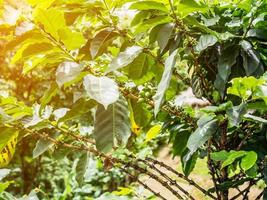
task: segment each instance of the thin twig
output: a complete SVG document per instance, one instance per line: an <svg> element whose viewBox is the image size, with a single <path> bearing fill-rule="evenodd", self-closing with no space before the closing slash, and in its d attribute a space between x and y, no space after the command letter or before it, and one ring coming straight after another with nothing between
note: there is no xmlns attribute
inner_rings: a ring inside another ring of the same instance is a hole
<svg viewBox="0 0 267 200"><path fill-rule="evenodd" d="M175 170L171 167L162 162L155 160L151 158L147 157L146 160L147 160L154 163L160 165L158 166L164 167L164 168L178 176L178 177L183 179L189 183L190 185L194 185L193 186L204 194L212 198L212 199L216 199L216 197L211 194L211 193L207 191L199 185L192 180L187 177L181 173L179 173L179 172Z"/></svg>
<svg viewBox="0 0 267 200"><path fill-rule="evenodd" d="M146 189L148 190L156 196L164 200L168 200L166 198L162 196L159 192L156 192L147 185L138 179L139 178L133 175L124 168L120 167L119 168L126 173L131 177L137 180L137 182L141 185Z"/></svg>
<svg viewBox="0 0 267 200"><path fill-rule="evenodd" d="M142 162L147 165L151 168L151 169L156 171L157 172L166 179L170 182L170 184L176 187L186 195L189 199L194 200L195 200L193 196L191 195L184 189L178 184L176 180L174 180L171 178L165 173L160 170L153 164L152 164L145 160L139 159L136 160Z"/></svg>

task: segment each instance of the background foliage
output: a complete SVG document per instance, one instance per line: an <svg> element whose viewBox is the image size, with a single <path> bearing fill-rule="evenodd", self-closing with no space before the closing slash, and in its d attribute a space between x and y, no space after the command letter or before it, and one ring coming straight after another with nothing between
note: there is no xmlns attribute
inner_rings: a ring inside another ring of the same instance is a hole
<svg viewBox="0 0 267 200"><path fill-rule="evenodd" d="M13 199L28 193L27 198L58 199L112 199L143 198L136 185L141 185L152 192L153 196L145 198L165 198L140 181L140 173L153 178L163 185L179 199L195 199L171 178L157 171L158 176L152 173L156 164L170 170L164 163L159 163L152 158L163 144L170 144L173 157L180 156L183 174L174 171L178 177L182 178L197 187L188 177L194 168L197 159L206 157L213 184L212 188L197 188L211 199L229 199L229 189L244 185L248 186L231 199L247 198L251 187L257 183L266 181L266 126L267 80L266 76L267 54L266 48L267 34L266 24L267 4L266 0L184 0L176 1L158 0L130 1L43 0L29 0L25 1L1 1L0 42L0 71L1 75L0 102L0 153L1 178L0 191L4 199ZM194 95L199 98L205 99L207 106L196 110L193 106L186 106L175 100L177 95L188 87L192 88ZM258 198L267 198L265 188Z"/></svg>

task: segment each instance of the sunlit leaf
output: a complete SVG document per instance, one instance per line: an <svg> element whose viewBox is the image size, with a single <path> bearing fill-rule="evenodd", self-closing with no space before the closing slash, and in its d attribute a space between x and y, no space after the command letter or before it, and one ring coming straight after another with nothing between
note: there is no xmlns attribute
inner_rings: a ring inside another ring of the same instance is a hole
<svg viewBox="0 0 267 200"><path fill-rule="evenodd" d="M129 47L123 52L119 53L119 55L115 58L114 58L110 64L108 69L106 73L113 71L114 71L123 67L124 67L133 62L134 59L141 53L143 49L141 47L137 46L131 46L133 47Z"/></svg>
<svg viewBox="0 0 267 200"><path fill-rule="evenodd" d="M8 165L12 158L15 152L15 150L17 143L18 136L19 132L16 130L12 128L6 128L2 127L1 129L0 148L0 167L4 167Z"/></svg>
<svg viewBox="0 0 267 200"><path fill-rule="evenodd" d="M59 87L62 87L64 84L73 80L80 74L83 68L83 66L77 63L73 62L62 62L57 69L56 74L56 81Z"/></svg>
<svg viewBox="0 0 267 200"><path fill-rule="evenodd" d="M107 77L98 77L91 75L87 75L84 79L83 84L86 91L89 97L95 100L101 104L107 109L107 107L111 104L115 102L119 99L119 91L117 83L113 80Z"/></svg>
<svg viewBox="0 0 267 200"><path fill-rule="evenodd" d="M54 8L45 10L41 8L36 8L33 14L35 22L41 25L47 33L54 37L57 41L60 38L58 32L60 29L65 27L66 25L63 11L59 10Z"/></svg>
<svg viewBox="0 0 267 200"><path fill-rule="evenodd" d="M147 142L157 137L158 133L159 134L161 130L161 125L157 124L159 125L155 125L149 129L149 130L146 134L146 142Z"/></svg>
<svg viewBox="0 0 267 200"><path fill-rule="evenodd" d="M168 10L165 5L159 2L153 1L136 1L138 2L134 2L130 7L130 9L147 10L159 10L167 13L168 11Z"/></svg>
<svg viewBox="0 0 267 200"><path fill-rule="evenodd" d="M79 32L73 31L68 28L63 28L58 31L60 39L69 50L74 50L79 48L84 45L86 41L81 32Z"/></svg>

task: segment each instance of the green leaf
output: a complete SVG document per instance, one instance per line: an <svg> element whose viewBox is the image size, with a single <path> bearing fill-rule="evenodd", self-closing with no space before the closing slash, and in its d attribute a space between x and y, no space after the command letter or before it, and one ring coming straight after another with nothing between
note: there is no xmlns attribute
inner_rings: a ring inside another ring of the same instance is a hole
<svg viewBox="0 0 267 200"><path fill-rule="evenodd" d="M63 11L54 8L50 9L47 9L45 10L41 8L36 8L33 13L34 21L42 26L43 26L44 30L52 36L58 41L59 41L59 36L58 32L61 28L65 28L66 26L66 24Z"/></svg>
<svg viewBox="0 0 267 200"><path fill-rule="evenodd" d="M94 58L102 54L106 51L108 45L113 41L115 37L119 36L119 34L111 30L107 29L102 31L101 31L96 34L96 35L92 40L90 46L90 50L92 58Z"/></svg>
<svg viewBox="0 0 267 200"><path fill-rule="evenodd" d="M136 1L138 2L134 2L130 7L130 9L145 10L157 10L162 11L166 13L168 13L169 12L165 5L163 3L152 1Z"/></svg>
<svg viewBox="0 0 267 200"><path fill-rule="evenodd" d="M145 127L149 125L150 125L151 119L152 119L152 115L150 111L147 108L145 103L137 103L132 100L131 103L133 111L135 121L139 127Z"/></svg>
<svg viewBox="0 0 267 200"><path fill-rule="evenodd" d="M262 75L264 72L264 68L259 55L257 51L255 50L250 42L243 40L240 43L240 44L242 48L241 55L243 59L243 65L247 76L252 76L250 75L258 76Z"/></svg>
<svg viewBox="0 0 267 200"><path fill-rule="evenodd" d="M34 149L33 150L33 157L34 159L40 156L41 155L53 146L54 144L53 142L47 139L42 139L38 140ZM51 137L55 139L59 136L59 135L60 134L56 133L51 136Z"/></svg>
<svg viewBox="0 0 267 200"><path fill-rule="evenodd" d="M19 132L15 129L11 128L1 127L0 130L1 134L0 141L0 168L7 166L11 160L15 152L15 148L17 143L17 140Z"/></svg>
<svg viewBox="0 0 267 200"><path fill-rule="evenodd" d="M85 173L88 166L88 157L89 157L88 153L83 153L80 157L77 163L76 168L76 174L75 178L79 185L81 186L83 184L84 178Z"/></svg>
<svg viewBox="0 0 267 200"><path fill-rule="evenodd" d="M209 9L209 7L207 5L196 2L198 1L192 0L181 0L178 5L178 9L177 7L178 12L181 16L183 18L190 14L190 13L197 12L201 12L203 13L208 11Z"/></svg>
<svg viewBox="0 0 267 200"><path fill-rule="evenodd" d="M18 61L23 61L27 59L32 57L32 56L40 54L46 52L48 52L55 49L52 48L54 48L52 44L46 42L41 39L39 40L41 41L34 41L34 40L27 42L20 47L15 54L10 62L14 64L20 62Z"/></svg>
<svg viewBox="0 0 267 200"><path fill-rule="evenodd" d="M144 21L140 24L134 28L134 33L137 34L145 32L154 27L160 24L165 24L171 22L171 18L167 16L156 16L158 17L151 18Z"/></svg>
<svg viewBox="0 0 267 200"><path fill-rule="evenodd" d="M131 26L133 27L141 23L152 14L148 11L144 10L145 11L141 11L137 13L131 22Z"/></svg>
<svg viewBox="0 0 267 200"><path fill-rule="evenodd" d="M41 110L47 105L58 92L59 90L57 85L55 84L57 83L52 83L48 89L48 91L47 89L43 95L40 100L41 104Z"/></svg>
<svg viewBox="0 0 267 200"><path fill-rule="evenodd" d="M205 33L206 33L216 36L218 38L220 38L218 33L215 31L214 31L198 21L194 16L190 16L190 15L188 16L184 18L183 17L183 22L189 26L193 26L191 27L199 29Z"/></svg>
<svg viewBox="0 0 267 200"><path fill-rule="evenodd" d="M155 75L151 68L151 67L154 63L154 59L153 61L150 56L144 53L142 53L129 65L128 66L128 74L129 78L131 78L136 85L140 85L145 83L151 80Z"/></svg>
<svg viewBox="0 0 267 200"><path fill-rule="evenodd" d="M69 50L73 50L81 48L86 42L85 38L84 38L82 33L80 32L73 31L71 30L67 27L66 27L64 28L63 28L58 31L60 39L64 44L67 48Z"/></svg>
<svg viewBox="0 0 267 200"><path fill-rule="evenodd" d="M231 126L235 126L237 127L241 122L244 115L246 114L247 110L247 105L248 104L244 103L239 104L241 105L235 106L227 110L226 113L229 119L229 123Z"/></svg>
<svg viewBox="0 0 267 200"><path fill-rule="evenodd" d="M114 191L111 193L119 196L125 196L129 195L134 194L135 191L133 189L124 187L118 187L118 191Z"/></svg>
<svg viewBox="0 0 267 200"><path fill-rule="evenodd" d="M221 169L222 169L227 166L228 166L233 163L236 159L240 158L246 155L246 152L244 151L231 151L230 150L229 155L226 160L222 163Z"/></svg>
<svg viewBox="0 0 267 200"><path fill-rule="evenodd" d="M219 57L218 66L217 64L218 72L216 76L216 79L214 83L215 88L219 91L221 97L223 97L225 93L225 86L231 73L231 69L232 67L236 62L236 60L239 54L239 49L235 46L231 46L223 50L221 56Z"/></svg>
<svg viewBox="0 0 267 200"><path fill-rule="evenodd" d="M84 98L82 98L78 100L73 104L72 105L71 109L63 116L65 117L60 118L58 122L66 122L73 119L77 118L84 114L89 112L91 108L92 109L93 108L98 104L93 100L86 101Z"/></svg>
<svg viewBox="0 0 267 200"><path fill-rule="evenodd" d="M182 164L182 168L185 175L185 176L189 176L189 175L193 170L196 164L196 163L198 156L198 152L193 153L193 154L189 151L185 151L181 157Z"/></svg>
<svg viewBox="0 0 267 200"><path fill-rule="evenodd" d="M256 178L258 174L258 170L259 168L257 164L256 164L252 166L249 170L245 171L245 173L248 177L252 178Z"/></svg>
<svg viewBox="0 0 267 200"><path fill-rule="evenodd" d="M0 127L1 136L0 139L0 152L4 149L9 142L9 141L13 140L14 136L18 135L18 133L15 129L11 128L4 127Z"/></svg>
<svg viewBox="0 0 267 200"><path fill-rule="evenodd" d="M51 6L55 0L27 0L28 3L32 6L39 6L37 7L45 9Z"/></svg>
<svg viewBox="0 0 267 200"><path fill-rule="evenodd" d="M257 160L257 153L254 152L254 151L250 151L245 153L247 154L242 158L241 163L241 165L240 163L242 169L245 171L249 170L250 168L254 166Z"/></svg>
<svg viewBox="0 0 267 200"><path fill-rule="evenodd" d="M264 123L266 124L267 122L267 120L263 118L249 114L245 114L244 117L244 118L249 119L250 119L257 122Z"/></svg>
<svg viewBox="0 0 267 200"><path fill-rule="evenodd" d="M218 124L216 119L213 119L209 121L202 127L198 127L190 136L188 140L187 147L190 150L191 154L192 154L197 151L197 149L203 145L217 130L218 128Z"/></svg>
<svg viewBox="0 0 267 200"><path fill-rule="evenodd" d="M98 77L88 74L90 75L85 76L84 79L83 84L86 91L89 97L95 100L99 103L103 105L105 108L105 110L108 106L109 105L115 102L119 99L119 88L116 82L113 80L107 77Z"/></svg>
<svg viewBox="0 0 267 200"><path fill-rule="evenodd" d="M181 156L186 149L188 140L190 136L191 130L182 127L177 130L173 130L174 134L176 134L174 139L172 143L173 143L173 148L172 146L173 152L173 156L177 156L177 155Z"/></svg>
<svg viewBox="0 0 267 200"><path fill-rule="evenodd" d="M157 124L159 125L154 125L154 126L150 128L146 135L146 142L147 142L157 137L158 133L159 134L161 130L161 125Z"/></svg>
<svg viewBox="0 0 267 200"><path fill-rule="evenodd" d="M141 47L137 46L131 46L133 47L129 47L123 52L119 53L119 55L111 61L111 62L107 71L105 72L107 73L111 72L126 66L133 62L136 57L137 59L138 55L144 50Z"/></svg>
<svg viewBox="0 0 267 200"><path fill-rule="evenodd" d="M8 181L4 182L0 182L0 194L6 190L12 182L13 181Z"/></svg>
<svg viewBox="0 0 267 200"><path fill-rule="evenodd" d="M73 80L80 74L83 68L83 66L82 65L75 62L62 62L58 67L56 73L56 81L59 87L61 87L65 84L72 81Z"/></svg>
<svg viewBox="0 0 267 200"><path fill-rule="evenodd" d="M253 4L253 1L251 0L242 0L240 1L239 1L237 5L238 7L243 9L247 11L248 13L250 11Z"/></svg>
<svg viewBox="0 0 267 200"><path fill-rule="evenodd" d="M213 36L215 35L210 35L204 34L206 35L201 35L200 39L199 39L198 43L195 48L196 48L196 51L200 52L211 46L212 46L218 41L217 37Z"/></svg>
<svg viewBox="0 0 267 200"><path fill-rule="evenodd" d="M264 80L260 79L256 79L255 77L249 76L251 77L235 78L231 80L232 86L228 88L227 92L228 94L232 94L238 96L244 100L246 100L250 97L253 97L258 90L257 90L264 82Z"/></svg>
<svg viewBox="0 0 267 200"><path fill-rule="evenodd" d="M267 30L261 29L250 29L247 34L247 37L256 38L260 40L266 41L267 39Z"/></svg>
<svg viewBox="0 0 267 200"><path fill-rule="evenodd" d="M170 23L166 23L168 24L159 25L160 27L157 34L157 41L159 46L161 50L162 53L163 51L166 47L170 39L174 29L174 24Z"/></svg>
<svg viewBox="0 0 267 200"><path fill-rule="evenodd" d="M107 110L103 106L99 105L96 112L94 127L94 132L93 134L96 141L96 146L98 150L106 153L111 151L114 146L124 146L127 142L131 134L129 115L128 106L126 101L124 98L120 98L118 101L108 106Z"/></svg>
<svg viewBox="0 0 267 200"><path fill-rule="evenodd" d="M230 153L224 150L217 152L212 152L211 154L211 158L212 160L217 162L221 161L225 161L229 156Z"/></svg>
<svg viewBox="0 0 267 200"><path fill-rule="evenodd" d="M168 89L171 79L173 70L175 66L177 58L177 50L175 50L166 60L165 64L165 68L163 73L162 78L158 86L156 94L153 97L154 103L155 101L154 112L155 117L158 113L163 102L166 90Z"/></svg>

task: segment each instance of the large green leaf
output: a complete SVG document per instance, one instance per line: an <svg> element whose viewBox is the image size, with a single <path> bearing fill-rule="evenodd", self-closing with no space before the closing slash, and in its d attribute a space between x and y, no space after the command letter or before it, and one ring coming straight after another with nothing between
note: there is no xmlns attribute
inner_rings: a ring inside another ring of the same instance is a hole
<svg viewBox="0 0 267 200"><path fill-rule="evenodd" d="M156 94L153 96L154 104L155 102L154 112L155 116L157 115L159 111L164 99L165 93L169 86L169 84L171 80L173 70L176 63L177 57L177 50L176 50L166 59L164 72L162 76L162 78L158 86Z"/></svg>
<svg viewBox="0 0 267 200"><path fill-rule="evenodd" d="M90 46L90 50L92 58L94 58L102 54L106 51L107 48L106 48L114 39L114 38L118 36L119 34L111 30L107 29L105 30L103 30L96 34L96 35L92 40Z"/></svg>
<svg viewBox="0 0 267 200"><path fill-rule="evenodd" d="M128 64L128 74L129 78L131 78L135 84L139 85L147 82L152 79L155 75L151 68L151 67L154 63L154 59L153 61L150 56L145 53L141 53L129 66Z"/></svg>
<svg viewBox="0 0 267 200"><path fill-rule="evenodd" d="M134 28L134 33L137 34L145 32L154 27L160 24L165 24L171 21L171 18L167 16L156 16L158 17L154 17L143 21L144 22L138 25Z"/></svg>
<svg viewBox="0 0 267 200"><path fill-rule="evenodd" d="M232 82L232 86L227 89L227 93L230 94L235 95L243 99L243 100L247 100L250 97L254 97L259 90L258 90L260 86L262 86L264 82L264 80L260 79L256 79L255 77L251 76L250 77L236 78L232 79L231 84Z"/></svg>
<svg viewBox="0 0 267 200"><path fill-rule="evenodd" d="M161 50L162 53L163 51L167 45L170 39L174 29L174 24L170 23L166 23L168 24L159 25L160 27L157 34L157 41L159 46Z"/></svg>
<svg viewBox="0 0 267 200"><path fill-rule="evenodd" d="M151 15L151 12L146 10L142 11L141 11L137 13L131 22L131 25L132 27L137 25L141 23L147 18Z"/></svg>
<svg viewBox="0 0 267 200"><path fill-rule="evenodd" d="M196 49L199 53L200 52L204 50L210 46L212 46L218 41L217 37L216 37L213 35L201 35L200 39L199 40L197 46L196 44Z"/></svg>
<svg viewBox="0 0 267 200"><path fill-rule="evenodd" d="M216 162L221 161L225 161L228 157L230 153L224 150L217 152L212 152L210 156L213 161L218 161Z"/></svg>
<svg viewBox="0 0 267 200"><path fill-rule="evenodd" d="M114 71L121 68L126 66L133 62L136 57L141 53L143 49L141 47L137 46L131 46L133 47L129 47L123 52L119 53L119 55L115 58L114 58L110 64L108 69L106 73L113 71Z"/></svg>
<svg viewBox="0 0 267 200"><path fill-rule="evenodd" d="M218 68L218 72L216 76L216 79L214 83L215 88L218 90L222 98L224 96L225 92L225 85L228 81L228 77L230 76L231 72L231 68L236 62L236 60L239 54L239 49L235 46L231 46L223 50L221 55L220 55L217 67Z"/></svg>
<svg viewBox="0 0 267 200"><path fill-rule="evenodd" d="M209 7L207 5L199 3L195 0L181 0L178 5L178 13L182 16L180 17L185 17L191 13L196 12L204 12L208 11Z"/></svg>
<svg viewBox="0 0 267 200"><path fill-rule="evenodd" d="M187 17L183 18L184 23L188 25L188 26L192 26L194 28L200 29L202 32L214 35L215 36L219 37L218 33L215 31L209 28L203 24L201 23L193 16L188 15Z"/></svg>
<svg viewBox="0 0 267 200"><path fill-rule="evenodd" d="M157 10L162 11L168 13L168 10L165 5L159 2L153 1L136 1L138 2L134 2L130 7L130 9L145 10Z"/></svg>
<svg viewBox="0 0 267 200"><path fill-rule="evenodd" d="M257 160L257 153L254 152L254 151L250 151L246 153L246 155L242 158L241 163L241 165L240 163L242 169L245 171L246 171L253 167L255 164Z"/></svg>
<svg viewBox="0 0 267 200"><path fill-rule="evenodd" d="M66 26L66 24L63 11L55 8L45 10L41 8L36 8L33 14L34 18L34 21L42 26L43 26L44 30L52 36L57 40L59 40L59 36L58 31Z"/></svg>
<svg viewBox="0 0 267 200"><path fill-rule="evenodd" d="M262 75L264 72L264 68L259 55L255 50L252 45L252 44L247 41L244 40L240 42L240 44L242 48L241 54L243 59L243 65L247 76L252 76L250 75L258 76Z"/></svg>
<svg viewBox="0 0 267 200"><path fill-rule="evenodd" d="M172 130L173 134L175 134L175 137L172 143L173 143L173 148L172 146L173 151L173 155L175 156L179 155L180 157L185 150L186 150L187 144L190 134L190 129L182 127L179 127L179 129Z"/></svg>
<svg viewBox="0 0 267 200"><path fill-rule="evenodd" d="M94 128L94 137L96 141L96 145L97 149L101 151L106 153L111 151L113 146L123 146L126 144L129 137L131 133L129 115L128 106L126 101L124 98L120 98L118 101L108 106L107 110L103 106L99 105L96 112Z"/></svg>
<svg viewBox="0 0 267 200"><path fill-rule="evenodd" d="M84 77L83 85L89 97L95 100L106 108L111 104L115 102L119 99L119 89L117 83L113 80L107 77L97 77L92 75L88 75Z"/></svg>
<svg viewBox="0 0 267 200"><path fill-rule="evenodd" d="M63 28L58 31L59 33L60 39L64 44L67 48L67 49L72 50L78 49L85 44L86 41L81 32L79 32L73 31L67 27Z"/></svg>
<svg viewBox="0 0 267 200"><path fill-rule="evenodd" d="M222 163L221 169L227 166L228 166L234 162L235 160L240 158L246 155L246 152L244 151L231 151L230 150L229 155L226 160Z"/></svg>
<svg viewBox="0 0 267 200"><path fill-rule="evenodd" d="M190 150L191 154L192 154L197 151L198 148L200 147L217 131L218 127L218 123L216 119L213 119L209 121L205 123L206 124L201 127L198 127L190 136L188 140L187 147Z"/></svg>

